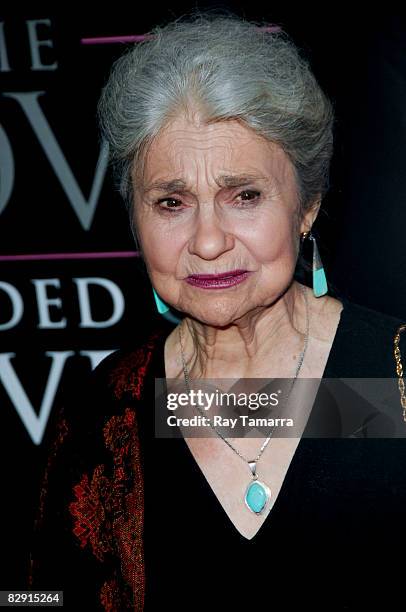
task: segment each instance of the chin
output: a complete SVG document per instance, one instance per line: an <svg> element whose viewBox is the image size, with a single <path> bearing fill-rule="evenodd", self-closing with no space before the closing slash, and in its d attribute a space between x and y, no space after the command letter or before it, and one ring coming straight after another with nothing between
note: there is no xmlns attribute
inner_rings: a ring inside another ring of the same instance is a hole
<svg viewBox="0 0 406 612"><path fill-rule="evenodd" d="M212 305L212 304L207 306L207 308L193 309L189 310L189 315L202 323L215 327L226 327L232 324L236 319L241 317L241 314L239 313L237 308L233 308L227 307L223 304Z"/></svg>

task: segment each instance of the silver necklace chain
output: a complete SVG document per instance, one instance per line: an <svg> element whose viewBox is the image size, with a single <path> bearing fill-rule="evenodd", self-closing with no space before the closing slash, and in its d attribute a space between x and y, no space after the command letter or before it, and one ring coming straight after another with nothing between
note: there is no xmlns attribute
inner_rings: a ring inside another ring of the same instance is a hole
<svg viewBox="0 0 406 612"><path fill-rule="evenodd" d="M302 289L304 296L306 307L306 329L303 348L298 361L294 377L285 403L287 402L302 366L308 345L310 320L308 298L305 286L302 285ZM249 464L251 469L252 464L256 465L269 442L272 436L275 426L271 430L270 434L264 441L256 458L250 461L248 460L218 431L209 420L209 425L226 444L242 459ZM186 364L182 340L181 326L180 324L178 330L185 384L189 392L191 391L190 384L190 378L188 369ZM199 406L197 406L200 413L204 416L204 414Z"/></svg>

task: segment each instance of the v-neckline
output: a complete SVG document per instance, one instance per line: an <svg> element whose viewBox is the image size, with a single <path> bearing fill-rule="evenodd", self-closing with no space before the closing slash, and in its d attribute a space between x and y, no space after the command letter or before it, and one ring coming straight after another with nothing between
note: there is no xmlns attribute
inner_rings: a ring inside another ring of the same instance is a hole
<svg viewBox="0 0 406 612"><path fill-rule="evenodd" d="M291 486L295 474L301 467L300 455L304 453L306 449L308 438L302 436L299 441L286 472L280 489L271 509L262 524L252 538L246 538L236 527L216 495L199 465L194 458L185 439L181 435L181 449L185 457L192 461L192 468L208 493L212 502L221 508L225 528L237 533L241 539L247 542L257 541L266 529L267 523L274 524L274 517L280 513L279 509L288 502L292 491ZM342 333L351 304L346 298L340 297L343 306L323 373L322 379L335 377L334 363ZM173 329L173 326L166 335L164 331L156 340L156 358L155 377L164 379L164 387L166 391L165 345L166 339ZM318 400L321 386L319 387L307 422L309 422L314 408ZM249 480L247 476L247 485Z"/></svg>

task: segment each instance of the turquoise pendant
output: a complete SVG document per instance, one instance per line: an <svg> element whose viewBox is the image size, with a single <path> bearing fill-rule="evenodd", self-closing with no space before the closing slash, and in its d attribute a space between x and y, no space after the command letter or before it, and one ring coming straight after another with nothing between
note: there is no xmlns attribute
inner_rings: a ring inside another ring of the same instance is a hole
<svg viewBox="0 0 406 612"><path fill-rule="evenodd" d="M255 473L256 467L256 462L249 462L249 463L254 479L248 486L245 493L245 503L249 510L256 514L261 514L266 508L271 496L271 492L267 485L259 480L258 479Z"/></svg>

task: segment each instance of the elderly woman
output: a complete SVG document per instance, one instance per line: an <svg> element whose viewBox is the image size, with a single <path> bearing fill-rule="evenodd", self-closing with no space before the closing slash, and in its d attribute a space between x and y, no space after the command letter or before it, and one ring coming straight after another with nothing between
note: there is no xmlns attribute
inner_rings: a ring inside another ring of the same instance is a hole
<svg viewBox="0 0 406 612"><path fill-rule="evenodd" d="M96 367L86 388L63 408L43 485L33 547L30 588L64 589L65 606L110 610L140 610L167 609L239 610L320 603L327 609L360 609L383 594L390 601L403 565L392 560L404 540L403 518L406 507L405 450L403 440L342 440L333 402L322 402L317 390L296 396L294 413L305 418L322 415L321 436L227 437L211 427L209 435L165 440L154 436L154 382L160 378L182 382L189 391L192 379L301 379L401 377L402 322L328 293L326 277L312 229L328 186L328 172L332 151L333 111L307 64L287 34L232 16L201 13L154 28L145 42L133 46L114 64L98 106L102 136L109 144L117 184L129 210L131 225L151 282L161 322L143 344L121 348ZM306 244L310 245L312 287L297 279ZM355 393L349 406L353 414L360 410ZM402 417L400 396L394 409Z"/></svg>

